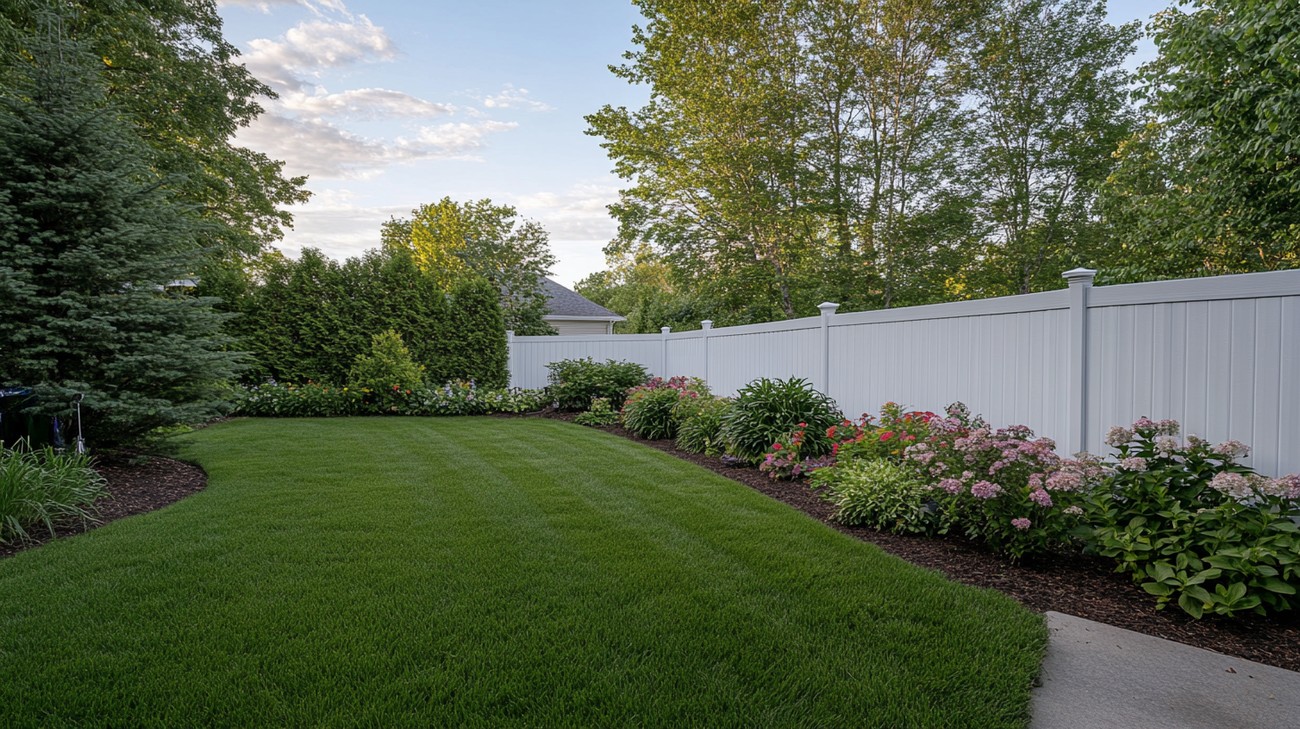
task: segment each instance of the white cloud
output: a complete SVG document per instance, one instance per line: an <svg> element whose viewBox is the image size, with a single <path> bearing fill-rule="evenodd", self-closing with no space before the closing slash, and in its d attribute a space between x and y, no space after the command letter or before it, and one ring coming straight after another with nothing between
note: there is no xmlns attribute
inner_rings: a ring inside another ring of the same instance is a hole
<svg viewBox="0 0 1300 729"><path fill-rule="evenodd" d="M253 7L265 14L271 13L273 6L280 6L289 5L305 7L320 15L327 11L338 13L346 16L350 15L342 0L218 0L217 7L238 6Z"/></svg>
<svg viewBox="0 0 1300 729"><path fill-rule="evenodd" d="M514 199L513 203L524 216L538 220L547 229L552 239L582 241L601 240L603 245L617 234L617 222L610 216L607 206L618 201L618 185L612 181L577 183L562 193L541 192L520 196Z"/></svg>
<svg viewBox="0 0 1300 729"><path fill-rule="evenodd" d="M485 146L487 136L492 133L508 131L518 127L517 123L487 120L478 122L454 122L422 128L418 136L418 143L443 152L449 156L462 157Z"/></svg>
<svg viewBox="0 0 1300 729"><path fill-rule="evenodd" d="M289 253L298 254L304 246L322 249L329 256L340 259L361 254L368 249L376 247L380 244L381 225L392 217L409 215L411 206L358 206L350 202L352 196L345 192L326 191L314 196L309 203L292 209L295 219L294 227L277 247Z"/></svg>
<svg viewBox="0 0 1300 729"><path fill-rule="evenodd" d="M391 60L397 56L396 47L383 29L363 16L343 22L320 20L301 23L291 28L278 40L256 39L249 42L249 51L244 58L245 65L259 79L278 89L299 91L308 83L304 77L319 78L323 71L362 62Z"/></svg>
<svg viewBox="0 0 1300 729"><path fill-rule="evenodd" d="M542 102L529 98L529 91L525 88L517 88L510 84L506 84L500 93L483 99L483 104L486 108L495 109L521 108L533 111L549 111L554 108Z"/></svg>
<svg viewBox="0 0 1300 729"><path fill-rule="evenodd" d="M453 105L432 102L397 91L379 88L352 89L330 94L318 88L315 93L293 91L282 94L276 105L285 110L301 113L312 117L333 116L346 116L354 118L371 119L395 117L431 117L455 113L456 109Z"/></svg>
<svg viewBox="0 0 1300 729"><path fill-rule="evenodd" d="M349 132L320 119L296 118L269 112L240 132L236 142L285 161L287 173L296 175L303 174L323 178L364 178L373 176L392 164L425 159L477 160L473 153L485 146L485 138L488 134L513 129L516 124L491 121L475 123L451 123L423 129L416 140L398 139L392 142L369 139Z"/></svg>

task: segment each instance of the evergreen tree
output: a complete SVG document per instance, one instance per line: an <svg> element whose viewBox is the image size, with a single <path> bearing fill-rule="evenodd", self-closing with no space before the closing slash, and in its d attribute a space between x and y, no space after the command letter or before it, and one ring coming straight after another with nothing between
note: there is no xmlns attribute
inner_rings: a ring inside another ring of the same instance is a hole
<svg viewBox="0 0 1300 729"><path fill-rule="evenodd" d="M77 44L61 39L31 43L29 60L16 69L0 96L0 386L34 386L44 412L64 415L76 393L84 393L83 413L88 436L100 445L123 444L156 427L206 418L218 410L222 385L236 370L235 354L223 351L220 316L211 308L212 301L172 290L169 283L192 275L204 254L197 242L204 231L194 211L172 199L147 161L152 155L129 122L109 102L95 70L96 59Z"/></svg>

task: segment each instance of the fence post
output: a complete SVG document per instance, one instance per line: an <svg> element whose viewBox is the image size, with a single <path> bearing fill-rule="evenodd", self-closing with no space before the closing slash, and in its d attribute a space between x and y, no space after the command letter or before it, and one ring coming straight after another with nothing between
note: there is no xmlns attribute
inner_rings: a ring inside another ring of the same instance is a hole
<svg viewBox="0 0 1300 729"><path fill-rule="evenodd" d="M839 307L838 303L825 302L817 306L821 314L822 352L821 392L830 396L830 322Z"/></svg>
<svg viewBox="0 0 1300 729"><path fill-rule="evenodd" d="M668 339L667 335L671 332L671 327L665 326L661 328L661 376L665 379L669 378L668 369Z"/></svg>
<svg viewBox="0 0 1300 729"><path fill-rule="evenodd" d="M703 381L712 388L712 383L710 379L709 364L709 340L713 324L713 320L701 320L702 331L703 353L704 364L703 371Z"/></svg>
<svg viewBox="0 0 1300 729"><path fill-rule="evenodd" d="M1062 274L1069 284L1070 321L1069 342L1069 388L1067 442L1069 453L1074 454L1086 450L1088 429L1087 415L1088 405L1087 379L1088 347L1088 295L1097 271L1083 268L1076 268Z"/></svg>
<svg viewBox="0 0 1300 729"><path fill-rule="evenodd" d="M506 330L507 361L507 387L514 387L515 365L515 349L514 342L515 334L513 330Z"/></svg>

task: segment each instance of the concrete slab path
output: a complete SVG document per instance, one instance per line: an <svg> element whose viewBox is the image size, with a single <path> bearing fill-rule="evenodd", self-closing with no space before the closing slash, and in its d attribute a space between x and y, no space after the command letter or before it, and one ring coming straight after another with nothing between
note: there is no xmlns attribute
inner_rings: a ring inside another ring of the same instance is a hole
<svg viewBox="0 0 1300 729"><path fill-rule="evenodd" d="M1300 673L1240 659L1064 614L1046 612L1050 637L1039 686L1033 690L1032 729L1297 729L1300 725Z"/></svg>

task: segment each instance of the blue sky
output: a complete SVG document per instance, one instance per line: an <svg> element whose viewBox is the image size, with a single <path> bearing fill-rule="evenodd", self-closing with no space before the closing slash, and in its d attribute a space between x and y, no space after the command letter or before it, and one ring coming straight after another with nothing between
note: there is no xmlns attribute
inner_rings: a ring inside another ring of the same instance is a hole
<svg viewBox="0 0 1300 729"><path fill-rule="evenodd" d="M631 26L643 19L625 0L482 0L465 2L380 0L218 0L227 38L243 50L245 65L280 94L258 121L240 134L236 141L285 161L289 174L308 174L313 201L293 209L296 224L279 246L291 255L310 245L336 257L355 255L378 244L381 222L447 196L462 200L485 198L512 205L547 228L556 257L555 278L568 286L605 265L601 249L617 229L604 207L616 200L619 183L597 139L586 135L583 117L605 104L639 106L648 91L628 85L607 71L630 48ZM1173 0L1112 0L1109 13L1113 23L1147 18ZM1144 42L1132 65L1154 55L1150 42Z"/></svg>

